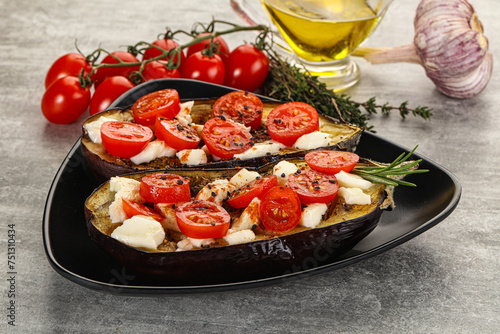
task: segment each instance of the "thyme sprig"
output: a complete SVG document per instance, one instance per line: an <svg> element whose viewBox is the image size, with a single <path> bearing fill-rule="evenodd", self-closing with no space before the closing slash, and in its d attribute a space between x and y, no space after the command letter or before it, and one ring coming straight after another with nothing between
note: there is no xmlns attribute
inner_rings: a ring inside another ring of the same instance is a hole
<svg viewBox="0 0 500 334"><path fill-rule="evenodd" d="M392 186L397 186L399 185L415 187L417 186L413 183L401 180L397 178L392 178L389 176L401 176L420 173L425 173L429 171L426 169L416 169L422 160L420 159L406 163L405 163L415 151L418 146L416 146L412 151L407 154L403 153L387 166L383 165L375 166L355 166L352 172L371 182Z"/></svg>

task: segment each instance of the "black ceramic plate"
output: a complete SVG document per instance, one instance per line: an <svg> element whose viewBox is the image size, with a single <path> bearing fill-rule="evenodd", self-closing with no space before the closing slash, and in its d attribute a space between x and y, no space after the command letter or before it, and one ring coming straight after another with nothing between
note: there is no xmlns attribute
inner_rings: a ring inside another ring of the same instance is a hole
<svg viewBox="0 0 500 334"><path fill-rule="evenodd" d="M461 193L461 187L455 176L442 167L425 158L415 154L413 159L423 158L421 168L429 169L429 173L409 176L408 180L416 183L419 187L398 187L395 192L396 210L384 212L378 225L373 232L355 246L352 250L340 257L329 259L326 264L317 265L313 259L301 267L292 268L281 275L273 275L263 279L204 285L188 285L170 286L158 285L137 277L115 261L90 240L86 227L83 208L85 200L99 184L92 176L82 156L79 139L75 144L65 159L55 177L47 198L43 221L43 231L45 250L49 261L55 270L65 278L89 288L111 293L140 295L174 293L187 293L217 291L259 286L278 283L288 280L306 277L346 266L378 254L401 244L413 238L444 220L457 206ZM205 98L216 97L229 92L230 88L186 80L160 80L135 87L131 93L115 101L112 107L124 107L130 105L139 97L151 91L166 88L174 88L179 91L182 99ZM409 150L369 133L364 133L358 146L357 153L364 157L384 162L391 161L400 154Z"/></svg>

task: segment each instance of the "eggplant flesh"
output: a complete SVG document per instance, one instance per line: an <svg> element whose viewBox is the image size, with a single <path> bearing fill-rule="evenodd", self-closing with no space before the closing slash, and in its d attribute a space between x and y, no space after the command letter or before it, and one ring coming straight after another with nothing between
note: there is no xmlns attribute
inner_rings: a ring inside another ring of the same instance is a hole
<svg viewBox="0 0 500 334"><path fill-rule="evenodd" d="M374 185L370 191L372 199L372 205L346 205L341 197L329 211L328 217L315 228L307 228L299 226L283 234L259 233L257 241L227 246L221 243L217 246L185 251L174 251L171 240L167 240L155 250L142 249L129 246L110 237L112 230L120 224L112 224L107 209L115 196L109 189L109 182L105 182L87 198L85 205L85 213L89 235L96 244L121 264L142 278L156 283L176 285L220 284L244 280L254 280L306 270L326 263L350 250L376 227L382 212L392 205L392 197L387 195L387 188L381 185ZM194 192L213 180L230 178L237 170L206 170L189 168L182 170L177 169L160 171L189 177L191 186ZM270 174L275 163L270 163L263 167L251 169L257 171L262 175ZM152 172L124 175L137 180ZM295 164L305 166L304 160L292 160Z"/></svg>
<svg viewBox="0 0 500 334"><path fill-rule="evenodd" d="M148 163L134 164L130 160L116 157L108 153L101 144L96 144L91 141L86 130L84 128L81 140L82 153L87 164L95 177L100 181L104 181L114 176L148 170L186 168L176 157L171 158L165 157L158 158ZM320 149L340 150L354 152L364 129L343 123L333 118L319 113L320 131L328 133L333 137L330 145ZM238 160L210 161L206 164L197 166L203 168L223 168L256 167L284 159L294 158L304 156L309 150L301 150L289 147L276 154L263 156L245 160ZM216 99L194 100L194 105L191 112L191 116L194 124L203 124L212 117L212 107ZM128 121L134 121L130 109L110 109L89 117L84 124L95 121L102 116L106 116ZM261 142L271 139L265 129L261 128L255 132L255 142ZM264 108L262 116L263 122L271 110L281 103L274 102L264 102Z"/></svg>

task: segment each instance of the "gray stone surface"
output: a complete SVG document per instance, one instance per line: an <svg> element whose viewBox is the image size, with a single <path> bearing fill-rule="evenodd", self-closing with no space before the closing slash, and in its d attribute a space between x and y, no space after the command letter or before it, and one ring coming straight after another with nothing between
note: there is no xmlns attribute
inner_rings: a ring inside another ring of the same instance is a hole
<svg viewBox="0 0 500 334"><path fill-rule="evenodd" d="M75 50L75 41L85 54L100 46L110 50L142 40L151 41L168 26L174 29L190 29L194 21L208 22L212 17L238 22L227 1L95 1L4 0L0 4L0 158L1 257L0 276L2 318L0 332L39 333L121 333L158 332L183 333L194 332L361 333L498 333L500 326L500 231L498 223L500 210L499 165L500 115L498 111L500 83L496 67L490 84L480 96L466 100L449 99L438 92L419 66L410 64L370 65L361 59L362 81L347 93L356 101L363 101L375 95L380 102L395 104L408 100L411 106L424 105L434 108L434 115L430 121L410 117L404 121L397 116L374 116L371 122L380 135L409 148L419 143L418 152L451 170L463 184L462 200L456 210L445 221L414 239L392 250L348 267L311 277L266 287L206 294L139 297L117 296L90 290L63 278L51 268L44 252L41 227L44 205L53 177L68 151L80 135L80 121L63 126L46 123L40 111L40 103L44 90L44 76L53 61L62 55ZM397 1L391 7L386 18L366 45L373 46L393 46L412 42L412 22L417 1ZM8 298L7 236L8 224L16 224L16 327L8 326ZM491 43L490 49L497 57L500 1L474 0ZM232 48L250 35L236 35L228 38Z"/></svg>

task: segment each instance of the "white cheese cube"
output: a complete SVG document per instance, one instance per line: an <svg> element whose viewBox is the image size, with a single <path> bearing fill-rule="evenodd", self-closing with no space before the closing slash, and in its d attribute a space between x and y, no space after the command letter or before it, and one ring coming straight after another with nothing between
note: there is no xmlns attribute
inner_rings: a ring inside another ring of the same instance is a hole
<svg viewBox="0 0 500 334"><path fill-rule="evenodd" d="M327 210L328 206L323 203L315 203L308 205L303 209L301 219L299 225L310 228L314 228L321 222L323 217Z"/></svg>
<svg viewBox="0 0 500 334"><path fill-rule="evenodd" d="M372 185L373 187L373 183L369 181L364 179L360 176L355 174L349 173L342 171L338 172L340 173L335 174L335 176L337 180L340 187L351 188L359 188L364 190L369 189Z"/></svg>
<svg viewBox="0 0 500 334"><path fill-rule="evenodd" d="M237 187L235 188L240 188L245 185L253 181L259 177L261 177L261 175L257 172L248 171L246 168L242 169L231 178L229 182L234 185Z"/></svg>
<svg viewBox="0 0 500 334"><path fill-rule="evenodd" d="M196 196L195 200L203 200L216 203L216 204L221 205L223 204L224 200L228 198L230 192L237 188L226 179L219 179L221 180L216 180L208 184L201 189Z"/></svg>
<svg viewBox="0 0 500 334"><path fill-rule="evenodd" d="M182 251L191 250L195 248L202 248L203 246L207 246L215 242L215 239L210 238L206 239L199 239L191 238L187 237L187 238L182 240L177 243L177 247L176 251Z"/></svg>
<svg viewBox="0 0 500 334"><path fill-rule="evenodd" d="M260 199L256 197L249 204L243 211L239 217L235 219L230 228L235 231L240 230L252 229L254 226L258 226L260 223L260 203L261 203Z"/></svg>
<svg viewBox="0 0 500 334"><path fill-rule="evenodd" d="M357 205L366 205L371 204L371 199L370 195L363 193L363 191L359 188L350 188L340 187L338 192L339 196L343 197L346 203L346 204Z"/></svg>
<svg viewBox="0 0 500 334"><path fill-rule="evenodd" d="M331 136L330 134L318 131L316 131L306 134L300 137L297 140L294 145L295 148L300 149L306 150L315 149L321 147L325 147L329 145L331 141Z"/></svg>
<svg viewBox="0 0 500 334"><path fill-rule="evenodd" d="M223 238L229 245L240 244L250 242L254 240L255 240L255 234L252 230L248 229L236 231L229 230L228 233Z"/></svg>
<svg viewBox="0 0 500 334"><path fill-rule="evenodd" d="M204 150L202 149L185 149L187 150L182 150L176 153L177 158L179 159L181 163L186 165L191 166L202 164L206 164L208 160Z"/></svg>
<svg viewBox="0 0 500 334"><path fill-rule="evenodd" d="M182 103L181 103L179 112L175 117L183 126L187 126L187 125L192 123L191 112L191 110L194 104L194 101L190 101Z"/></svg>
<svg viewBox="0 0 500 334"><path fill-rule="evenodd" d="M103 123L109 121L117 121L117 119L109 117L104 116L100 116L96 121L90 122L86 124L83 126L87 132L87 133L89 137L92 142L98 144L102 144L101 133L100 129Z"/></svg>
<svg viewBox="0 0 500 334"><path fill-rule="evenodd" d="M274 154L287 147L279 142L271 141L265 141L267 142L257 143L251 147L251 148L244 152L239 154L235 154L234 157L235 160L244 160L264 156L268 154Z"/></svg>
<svg viewBox="0 0 500 334"><path fill-rule="evenodd" d="M286 186L287 184L289 175L295 173L298 169L298 167L294 164L287 161L281 161L273 167L273 174L277 176L278 184L281 186Z"/></svg>
<svg viewBox="0 0 500 334"><path fill-rule="evenodd" d="M123 206L122 197L139 203L143 203L144 199L139 195L140 182L129 178L119 177L112 177L110 180L110 191L115 192L114 200L111 204L108 211L111 219L112 223L118 223L122 222L127 219Z"/></svg>
<svg viewBox="0 0 500 334"><path fill-rule="evenodd" d="M179 232L181 232L178 226L175 211L175 209L172 204L166 203L156 203L155 206L155 211L158 211L163 218L161 222L160 222L164 229L167 230L167 229Z"/></svg>
<svg viewBox="0 0 500 334"><path fill-rule="evenodd" d="M147 163L157 158L162 157L172 157L176 155L177 150L167 146L165 142L160 140L155 140L150 142L140 153L135 156L129 159L135 164Z"/></svg>
<svg viewBox="0 0 500 334"><path fill-rule="evenodd" d="M156 249L163 241L165 237L165 233L160 223L150 217L137 215L124 221L122 225L118 227L112 232L111 237L121 242L133 247L138 247L150 249Z"/></svg>

